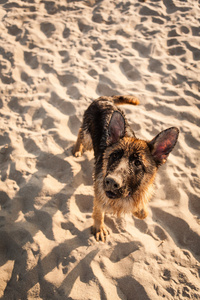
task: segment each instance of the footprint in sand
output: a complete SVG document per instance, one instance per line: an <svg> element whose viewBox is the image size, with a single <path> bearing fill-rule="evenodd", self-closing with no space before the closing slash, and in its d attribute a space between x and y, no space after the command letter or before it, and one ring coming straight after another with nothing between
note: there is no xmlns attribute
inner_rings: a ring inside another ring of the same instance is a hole
<svg viewBox="0 0 200 300"><path fill-rule="evenodd" d="M180 106L190 106L190 103L188 102L189 101L183 98L180 98L176 100L175 105Z"/></svg>
<svg viewBox="0 0 200 300"><path fill-rule="evenodd" d="M34 83L32 77L28 75L25 71L22 71L21 76L22 81L23 81L29 85L32 85Z"/></svg>
<svg viewBox="0 0 200 300"><path fill-rule="evenodd" d="M187 6L182 7L178 6L175 5L173 0L163 0L163 4L165 5L167 13L170 14L172 14L178 11L183 12L187 12L192 9L190 8L192 7L185 7Z"/></svg>
<svg viewBox="0 0 200 300"><path fill-rule="evenodd" d="M199 38L200 34L200 27L198 27L192 26L191 28L192 32L193 37L194 36L198 36Z"/></svg>
<svg viewBox="0 0 200 300"><path fill-rule="evenodd" d="M70 28L66 27L65 28L62 34L63 36L63 38L67 39L70 35Z"/></svg>
<svg viewBox="0 0 200 300"><path fill-rule="evenodd" d="M55 26L51 23L47 22L42 22L40 25L40 30L45 34L47 38L51 37L55 30L56 30Z"/></svg>
<svg viewBox="0 0 200 300"><path fill-rule="evenodd" d="M9 34L13 36L16 36L17 39L19 35L20 36L22 32L22 29L18 28L16 25L12 25L7 27L8 31Z"/></svg>
<svg viewBox="0 0 200 300"><path fill-rule="evenodd" d="M86 195L80 194L82 195L76 195L75 197L75 201L77 206L81 213L90 213L91 215L93 208L93 196Z"/></svg>
<svg viewBox="0 0 200 300"><path fill-rule="evenodd" d="M170 27L172 28L168 33L168 37L180 37L180 34L177 33L177 30L175 26ZM178 44L178 41L177 42Z"/></svg>
<svg viewBox="0 0 200 300"><path fill-rule="evenodd" d="M162 25L166 22L164 20L158 17L152 17L152 22L160 25Z"/></svg>
<svg viewBox="0 0 200 300"><path fill-rule="evenodd" d="M12 69L14 66L14 57L12 53L8 51L9 52L5 51L1 46L0 49L0 78L4 84L9 84L14 83L14 80L12 76ZM2 58L3 56L3 60Z"/></svg>
<svg viewBox="0 0 200 300"><path fill-rule="evenodd" d="M185 47L179 46L171 48L168 50L168 51L171 56L181 56L185 54L186 54L186 50L183 48Z"/></svg>
<svg viewBox="0 0 200 300"><path fill-rule="evenodd" d="M170 47L178 45L180 45L180 44L177 39L173 38L169 39L167 41L167 46Z"/></svg>
<svg viewBox="0 0 200 300"><path fill-rule="evenodd" d="M71 72L67 72L67 74L61 75L57 74L57 76L59 80L61 85L65 87L68 87L77 82L78 82L78 78L70 73Z"/></svg>
<svg viewBox="0 0 200 300"><path fill-rule="evenodd" d="M69 60L69 55L68 51L62 50L63 51L59 51L59 53L62 58L62 63L67 63Z"/></svg>
<svg viewBox="0 0 200 300"><path fill-rule="evenodd" d="M123 73L124 73L128 80L135 81L140 81L141 79L141 75L139 71L138 71L136 67L135 67L126 59L125 59L120 63L120 67Z"/></svg>
<svg viewBox="0 0 200 300"><path fill-rule="evenodd" d="M163 68L163 63L161 62L159 61L161 60L155 59L151 57L149 60L149 64L148 68L150 72L154 72L162 75L166 74L163 71L162 66Z"/></svg>
<svg viewBox="0 0 200 300"><path fill-rule="evenodd" d="M99 75L99 84L97 86L96 92L100 95L105 95L110 96L118 94L117 88L116 90L115 87L116 89L116 84L113 82L112 81L109 77L103 75Z"/></svg>
<svg viewBox="0 0 200 300"><path fill-rule="evenodd" d="M140 57L144 57L148 58L150 56L151 52L151 45L149 46L147 46L143 43L137 42L133 42L132 44L132 48L138 51L138 53Z"/></svg>
<svg viewBox="0 0 200 300"><path fill-rule="evenodd" d="M190 133L185 133L184 136L185 141L188 146L192 148L190 149L195 149L199 151L200 149L200 141L196 138Z"/></svg>
<svg viewBox="0 0 200 300"><path fill-rule="evenodd" d="M157 89L156 86L155 86L152 84L146 84L145 89L149 91L157 93Z"/></svg>
<svg viewBox="0 0 200 300"><path fill-rule="evenodd" d="M39 65L37 57L37 55L30 51L31 52L25 51L24 53L24 57L25 63L31 67L33 69L37 69Z"/></svg>
<svg viewBox="0 0 200 300"><path fill-rule="evenodd" d="M110 48L112 49L116 49L120 51L121 51L125 48L115 40L109 40L111 41L107 41L106 44L109 45Z"/></svg>
<svg viewBox="0 0 200 300"><path fill-rule="evenodd" d="M158 221L164 228L165 230L169 232L170 236L173 237L175 243L178 245L187 249L195 255L199 256L200 254L200 238L198 234L192 229L190 227L186 221L181 218L178 217L166 212L165 211L158 208L152 208L152 210L154 214L154 216Z"/></svg>
<svg viewBox="0 0 200 300"><path fill-rule="evenodd" d="M139 220L141 219L134 218L134 223L136 228L140 230L140 232L145 233L149 232L148 231L148 226L144 220Z"/></svg>
<svg viewBox="0 0 200 300"><path fill-rule="evenodd" d="M140 15L145 16L159 16L159 14L156 10L152 9L147 6L144 5L140 10Z"/></svg>
<svg viewBox="0 0 200 300"><path fill-rule="evenodd" d="M75 115L71 115L70 117L69 115L68 126L72 133L73 134L76 136L78 131L79 131L80 125L81 127L81 122L79 118Z"/></svg>
<svg viewBox="0 0 200 300"><path fill-rule="evenodd" d="M76 111L74 104L70 103L72 102L66 101L67 100L60 98L54 91L53 93L52 91L51 96L49 100L49 103L55 107L62 113L66 115L74 115Z"/></svg>
<svg viewBox="0 0 200 300"><path fill-rule="evenodd" d="M195 61L199 61L200 59L200 52L199 48L193 47L195 46L190 45L190 43L186 41L184 41L185 46L186 44L187 49L191 51L193 56L193 60Z"/></svg>
<svg viewBox="0 0 200 300"><path fill-rule="evenodd" d="M187 34L191 31L190 30L189 28L185 26L181 26L180 30L181 32L182 33Z"/></svg>
<svg viewBox="0 0 200 300"><path fill-rule="evenodd" d="M57 3L53 1L44 1L44 5L46 10L48 14L53 15L57 13L59 9L58 10L59 5L57 5Z"/></svg>
<svg viewBox="0 0 200 300"><path fill-rule="evenodd" d="M110 256L110 260L114 263L116 263L128 256L133 254L135 251L139 250L142 245L140 242L135 241L133 242L123 243L117 242L115 247L114 248L114 249ZM123 248L122 246L123 244Z"/></svg>
<svg viewBox="0 0 200 300"><path fill-rule="evenodd" d="M150 299L146 292L144 287L135 279L131 276L122 276L124 277L117 278L116 281L118 289L122 292L122 297L121 295L120 299L133 299L133 295L138 293L139 296L138 299ZM126 297L123 296L126 295Z"/></svg>
<svg viewBox="0 0 200 300"><path fill-rule="evenodd" d="M162 277L165 281L169 281L171 278L171 271L167 269L164 269L164 270L161 276L162 276Z"/></svg>
<svg viewBox="0 0 200 300"><path fill-rule="evenodd" d="M51 117L48 116L43 120L42 125L41 127L46 130L53 128L56 128L55 121L55 119Z"/></svg>
<svg viewBox="0 0 200 300"><path fill-rule="evenodd" d="M188 199L189 197L189 207L191 211L194 215L197 215L199 219L198 220L199 222L197 223L200 223L200 204L199 197L196 195L192 193L190 193ZM194 188L196 191L200 193L200 180L197 176L197 174L195 174L193 179L191 183L191 184Z"/></svg>
<svg viewBox="0 0 200 300"><path fill-rule="evenodd" d="M68 87L67 92L67 93L71 98L75 100L79 100L80 99L82 95L80 91L79 92L79 88L74 85L72 85ZM77 80L76 78L75 81Z"/></svg>
<svg viewBox="0 0 200 300"><path fill-rule="evenodd" d="M93 27L87 24L90 22L86 19L82 18L78 20L78 25L79 29L81 32L86 33L92 29L93 29Z"/></svg>
<svg viewBox="0 0 200 300"><path fill-rule="evenodd" d="M167 70L171 71L176 69L176 66L171 64L167 64Z"/></svg>

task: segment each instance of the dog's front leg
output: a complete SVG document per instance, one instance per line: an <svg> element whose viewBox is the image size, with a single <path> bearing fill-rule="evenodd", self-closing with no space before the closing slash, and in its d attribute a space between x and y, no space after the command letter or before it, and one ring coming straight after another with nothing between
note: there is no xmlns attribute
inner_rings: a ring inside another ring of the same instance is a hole
<svg viewBox="0 0 200 300"><path fill-rule="evenodd" d="M92 235L93 233L97 241L101 241L105 242L108 234L109 234L109 232L104 223L104 213L99 207L98 203L95 202L98 202L94 200L93 214L93 218L94 222L92 229Z"/></svg>
<svg viewBox="0 0 200 300"><path fill-rule="evenodd" d="M138 218L142 220L143 219L145 219L148 215L148 209L146 204L142 201L141 201L138 206L137 206L133 212L133 215Z"/></svg>

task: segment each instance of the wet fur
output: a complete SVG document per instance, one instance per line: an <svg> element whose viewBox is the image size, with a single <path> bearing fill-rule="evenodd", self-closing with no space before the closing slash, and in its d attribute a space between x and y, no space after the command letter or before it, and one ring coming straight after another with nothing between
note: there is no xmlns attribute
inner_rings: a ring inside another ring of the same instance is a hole
<svg viewBox="0 0 200 300"><path fill-rule="evenodd" d="M136 138L135 135L127 121L123 112L117 105L128 103L135 105L140 103L135 97L129 96L115 96L111 97L101 97L91 103L84 115L82 125L79 131L77 141L73 149L73 153L76 157L81 156L84 151L94 149L95 162L94 175L94 196L93 219L94 219L93 232L97 240L105 241L108 231L104 224L104 212L114 213L119 216L124 213L131 213L138 218L143 219L148 215L147 204L153 193L153 183L159 166L165 162L168 155L175 145L178 135L178 129L174 127L162 132L151 141L147 142Z"/></svg>

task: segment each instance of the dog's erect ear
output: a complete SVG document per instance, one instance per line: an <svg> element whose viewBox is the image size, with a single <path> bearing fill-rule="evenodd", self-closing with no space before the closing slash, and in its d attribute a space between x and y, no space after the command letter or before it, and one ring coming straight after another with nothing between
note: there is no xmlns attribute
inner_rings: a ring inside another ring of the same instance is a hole
<svg viewBox="0 0 200 300"><path fill-rule="evenodd" d="M125 133L125 122L124 118L120 112L116 111L115 111L112 116L108 127L109 138L108 139L108 143L111 144L115 143L119 141L119 139L123 137Z"/></svg>
<svg viewBox="0 0 200 300"><path fill-rule="evenodd" d="M160 165L165 163L168 156L170 152L171 152L175 145L176 144L179 132L178 128L174 127L171 127L161 132L151 141L148 144L152 154L157 165Z"/></svg>

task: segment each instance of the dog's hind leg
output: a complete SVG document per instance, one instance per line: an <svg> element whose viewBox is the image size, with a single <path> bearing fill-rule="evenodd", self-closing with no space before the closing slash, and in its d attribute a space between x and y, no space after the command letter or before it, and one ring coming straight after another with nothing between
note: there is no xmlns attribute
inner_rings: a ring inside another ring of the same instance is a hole
<svg viewBox="0 0 200 300"><path fill-rule="evenodd" d="M72 154L76 157L78 157L82 156L83 150L83 141L84 137L83 130L84 129L80 128L78 134L77 140L75 145L74 146L72 150Z"/></svg>
<svg viewBox="0 0 200 300"><path fill-rule="evenodd" d="M79 157L82 156L83 152L87 150L92 150L93 146L92 145L92 141L89 133L85 133L87 132L81 127L79 130L77 139L76 143L73 148L72 153L75 157Z"/></svg>

